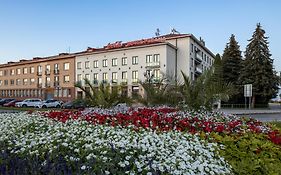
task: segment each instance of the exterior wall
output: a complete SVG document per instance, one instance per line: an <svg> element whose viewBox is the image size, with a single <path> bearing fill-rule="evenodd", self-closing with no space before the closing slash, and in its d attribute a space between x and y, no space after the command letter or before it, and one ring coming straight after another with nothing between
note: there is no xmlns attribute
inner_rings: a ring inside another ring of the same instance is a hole
<svg viewBox="0 0 281 175"><path fill-rule="evenodd" d="M12 63L0 66L0 98L14 98L18 99L35 98L39 98L43 99L52 98L67 101L75 98L74 83L75 67L75 60L73 56L71 57L56 58L44 59L38 59L23 61L15 63ZM69 70L63 70L64 63L69 63ZM65 75L69 76L70 82L64 82L63 80ZM38 65L42 66L42 72L38 74ZM58 64L58 71L55 72L54 64ZM50 70L46 72L46 65L50 65ZM41 85L38 80L40 76L43 79ZM59 81L55 82L55 76L59 76ZM50 81L48 84L46 81L46 77L50 77ZM34 67L34 73L31 73L31 67ZM23 73L25 68L27 68L27 73ZM17 69L20 69L20 74L17 74ZM11 74L11 70L15 71L14 75ZM8 81L8 84L5 85L4 81ZM28 79L26 83L24 83L24 79ZM17 80L21 80L19 84L17 84ZM5 70L7 72L5 76L4 74ZM34 79L34 82L31 82L31 79ZM14 84L11 84L11 81L14 81Z"/></svg>
<svg viewBox="0 0 281 175"><path fill-rule="evenodd" d="M138 74L137 80L144 81L146 80L145 74L147 70L153 70L157 69L165 74L167 73L166 68L168 66L167 59L171 59L167 55L167 48L173 49L163 42L162 44L158 44L144 47L129 48L110 51L98 53L94 53L86 55L76 56L76 68L77 64L81 64L81 69L77 68L76 71L76 80L79 81L79 76L83 80L86 74L90 75L90 79L93 83L93 77L96 72L98 75L98 82L100 83L103 78L103 73L108 73L108 82L112 84L112 73L115 72L117 73L117 84L120 84L124 82L122 78L122 72L127 72L127 79L128 95L130 96L135 88L139 88L139 93L143 94L143 90L137 82L133 82L132 72L137 70ZM155 54L159 54L160 59L160 63L146 63L146 55L152 55L152 60ZM138 56L138 64L134 65L132 64L132 60L134 56ZM127 56L127 65L122 66L122 58ZM117 58L117 66L112 66L112 59ZM90 67L86 70L85 65L86 60L90 62ZM103 60L107 59L107 67L103 67ZM94 61L98 61L98 68L94 68ZM80 89L77 89L78 94L79 93Z"/></svg>

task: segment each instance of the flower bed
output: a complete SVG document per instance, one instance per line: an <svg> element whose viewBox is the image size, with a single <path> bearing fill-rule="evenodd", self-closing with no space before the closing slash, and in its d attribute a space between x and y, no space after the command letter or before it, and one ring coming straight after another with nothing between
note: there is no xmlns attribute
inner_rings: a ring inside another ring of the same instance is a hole
<svg viewBox="0 0 281 175"><path fill-rule="evenodd" d="M111 110L94 109L85 111L54 111L34 113L6 114L0 114L0 146L2 151L0 155L0 174L233 174L278 174L281 166L280 131L253 119L242 118L232 115L217 113L179 111L173 108L162 107L158 108L117 109Z"/></svg>

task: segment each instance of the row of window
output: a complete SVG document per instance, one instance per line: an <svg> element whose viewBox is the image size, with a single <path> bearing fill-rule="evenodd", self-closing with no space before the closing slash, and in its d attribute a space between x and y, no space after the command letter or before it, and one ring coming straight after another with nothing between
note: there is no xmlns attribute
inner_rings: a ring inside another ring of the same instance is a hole
<svg viewBox="0 0 281 175"><path fill-rule="evenodd" d="M35 71L35 67L31 66L33 67L27 67L14 69L6 70L0 70L0 76L16 75L20 75L22 71L22 74L29 74L27 73L33 74ZM64 63L63 66L63 70L69 70L70 66L70 63ZM49 64L45 66L45 68L46 72L50 72L51 70L51 64L50 66ZM43 68L41 67L43 66L39 65L37 67L37 71L38 73L42 73ZM54 64L54 70L59 70L59 64L55 63L57 64Z"/></svg>
<svg viewBox="0 0 281 175"><path fill-rule="evenodd" d="M99 79L99 75L98 73L94 73L92 79L91 78L90 74L86 74L84 75L86 76L82 77L82 74L78 74L77 77L77 81L81 81L84 79L82 78L89 79L87 80L93 80L97 82ZM160 78L160 69L157 69L153 70L148 70L146 75L154 76L152 77L154 78ZM139 78L139 76L138 71L132 71L132 78L133 82L137 81ZM111 75L111 79L113 82L118 80L118 73L116 72L112 72ZM126 80L128 79L128 75L127 71L123 71L122 73L121 71L121 78L122 80ZM108 73L104 72L106 73L102 73L102 80L104 81L108 81Z"/></svg>
<svg viewBox="0 0 281 175"><path fill-rule="evenodd" d="M29 79L26 78L22 79L10 80L10 85L31 85L35 84L35 78L31 78ZM66 75L63 77L64 83L69 83L70 81L70 76L68 75ZM3 80L5 81L0 80L0 86L4 85L6 85L4 86L9 85L9 80ZM37 83L40 84L42 84L42 78L40 77L37 78ZM55 76L54 78L54 82L59 82L59 76ZM46 81L45 82L47 83L51 81L50 77L46 77Z"/></svg>
<svg viewBox="0 0 281 175"><path fill-rule="evenodd" d="M45 93L46 94L44 90L40 89L24 89L20 90L1 90L0 93L2 97L33 97L44 98ZM54 97L71 97L71 89L65 88L67 89L56 89L54 92Z"/></svg>
<svg viewBox="0 0 281 175"><path fill-rule="evenodd" d="M156 54L152 55L146 55L146 63L150 63L154 62L159 63L160 61L160 54ZM127 57L122 57L121 60L121 64L122 66L126 66L128 64L128 60ZM111 60L111 64L114 68L114 66L118 66L118 58L112 58ZM132 59L132 65L137 65L138 63L138 56L133 56ZM107 59L103 59L102 62L102 67L108 67L108 61ZM93 63L93 68L98 68L99 66L99 60L94 60ZM85 69L90 69L90 61L85 61ZM82 69L82 62L77 62L77 69Z"/></svg>

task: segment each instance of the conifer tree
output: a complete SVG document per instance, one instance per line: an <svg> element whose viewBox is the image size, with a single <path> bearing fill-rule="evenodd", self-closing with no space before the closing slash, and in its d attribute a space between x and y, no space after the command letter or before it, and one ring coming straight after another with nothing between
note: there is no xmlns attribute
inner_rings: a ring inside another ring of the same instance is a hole
<svg viewBox="0 0 281 175"><path fill-rule="evenodd" d="M270 99L276 96L278 89L278 77L275 73L273 66L273 59L270 58L271 56L268 46L268 40L267 42L268 37L265 36L265 32L261 26L259 22L253 34L251 39L249 40L249 44L247 45L245 55L245 59L243 62L243 67L241 72L240 79L242 84L252 84L253 90L252 105L259 104L267 104Z"/></svg>
<svg viewBox="0 0 281 175"><path fill-rule="evenodd" d="M228 83L233 83L234 85L238 85L238 79L240 74L241 68L241 63L242 59L241 54L240 47L235 39L235 35L232 34L227 44L222 57L223 76L225 82Z"/></svg>

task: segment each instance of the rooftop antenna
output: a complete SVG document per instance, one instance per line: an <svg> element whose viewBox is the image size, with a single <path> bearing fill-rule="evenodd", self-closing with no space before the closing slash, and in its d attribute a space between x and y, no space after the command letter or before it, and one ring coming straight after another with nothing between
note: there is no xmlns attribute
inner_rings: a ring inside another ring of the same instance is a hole
<svg viewBox="0 0 281 175"><path fill-rule="evenodd" d="M155 34L156 37L159 37L160 35L160 30L161 29L157 28Z"/></svg>
<svg viewBox="0 0 281 175"><path fill-rule="evenodd" d="M70 53L70 45L68 48L68 53Z"/></svg>
<svg viewBox="0 0 281 175"><path fill-rule="evenodd" d="M171 34L177 34L175 33L180 34L180 32L179 32L174 28L171 29Z"/></svg>

